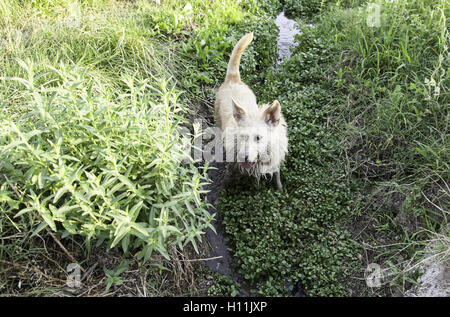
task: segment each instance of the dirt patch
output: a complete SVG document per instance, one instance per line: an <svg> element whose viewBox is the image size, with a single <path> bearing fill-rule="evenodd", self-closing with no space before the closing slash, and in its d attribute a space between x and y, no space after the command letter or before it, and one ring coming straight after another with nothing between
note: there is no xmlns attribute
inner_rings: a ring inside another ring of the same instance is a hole
<svg viewBox="0 0 450 317"><path fill-rule="evenodd" d="M450 241L448 234L450 227L447 227L442 234L437 235L438 238L430 243L426 248L425 252L426 256L420 265L420 270L422 274L417 281L420 285L408 290L405 294L405 296L410 297L450 297L450 259L448 256L448 248Z"/></svg>
<svg viewBox="0 0 450 317"><path fill-rule="evenodd" d="M211 214L215 214L215 220L213 225L217 233L214 233L209 227L206 231L206 236L211 249L209 259L204 262L212 271L229 276L239 285L240 296L250 296L252 295L249 290L242 286L244 282L238 273L236 266L231 255L228 251L229 247L226 241L226 234L223 222L223 213L219 212L214 206L222 186L221 186L225 172L225 163L219 163L215 162L210 165L213 168L209 170L208 175L211 181L211 184L207 185L205 189L209 191L207 195L208 201L213 205L208 210Z"/></svg>

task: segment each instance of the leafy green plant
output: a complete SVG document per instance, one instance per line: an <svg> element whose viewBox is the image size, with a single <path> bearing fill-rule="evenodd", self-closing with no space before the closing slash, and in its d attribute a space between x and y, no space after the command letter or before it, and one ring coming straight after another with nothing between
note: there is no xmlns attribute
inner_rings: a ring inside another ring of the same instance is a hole
<svg viewBox="0 0 450 317"><path fill-rule="evenodd" d="M234 281L233 280L232 278L226 275L219 274L215 274L215 277L214 284L209 287L208 292L208 296L234 297L238 296L239 294L239 289L238 289L240 285Z"/></svg>
<svg viewBox="0 0 450 317"><path fill-rule="evenodd" d="M105 291L107 294L112 285L119 285L123 284L123 280L119 276L126 270L127 270L129 263L129 261L122 261L119 266L115 269L111 270L104 268L104 271L107 278L105 282L106 286Z"/></svg>
<svg viewBox="0 0 450 317"><path fill-rule="evenodd" d="M129 249L141 248L140 256L146 261L155 250L167 257L167 244L175 244L181 247L191 242L196 249L196 240L201 239L203 229L209 226L212 217L206 210L206 204L200 196L203 192L202 187L207 179L206 169L201 174L185 150L186 143L178 130L183 121L182 113L186 110L177 101L177 94L162 78L159 87L152 87L145 81L139 82L130 77L123 79L129 89L112 95L105 91L103 86L87 80L82 69L63 66L50 69L60 77L61 85L54 87L44 85L36 86L34 81L45 74L34 74L33 64L19 61L29 75L25 78L2 78L19 82L26 87L27 103L17 106L21 111L11 116L2 115L0 134L1 175L7 175L11 183L21 191L21 197L14 198L14 192L1 200L9 202L9 207L17 210L16 218L29 213L37 213L43 221L36 229L35 234L46 227L54 231L85 236L89 245L91 239L106 240L110 247L121 246L126 253ZM18 199L21 208L10 203Z"/></svg>
<svg viewBox="0 0 450 317"><path fill-rule="evenodd" d="M319 13L323 8L325 4L329 2L329 0L285 0L285 9L287 16L293 17L306 18L310 18Z"/></svg>

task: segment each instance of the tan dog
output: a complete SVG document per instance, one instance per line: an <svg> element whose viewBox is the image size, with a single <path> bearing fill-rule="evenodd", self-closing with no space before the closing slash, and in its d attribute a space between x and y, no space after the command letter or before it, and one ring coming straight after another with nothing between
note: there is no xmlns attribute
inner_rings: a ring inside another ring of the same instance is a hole
<svg viewBox="0 0 450 317"><path fill-rule="evenodd" d="M286 123L282 115L280 103L276 100L271 104L258 106L255 95L249 87L241 81L239 67L242 53L253 39L253 32L243 36L233 49L228 65L225 81L220 87L217 93L215 103L215 111L216 121L222 132L223 142L228 162L237 162L238 169L241 173L254 176L259 178L268 174L274 177L277 189L281 190L280 165L283 161L288 149L288 143Z"/></svg>

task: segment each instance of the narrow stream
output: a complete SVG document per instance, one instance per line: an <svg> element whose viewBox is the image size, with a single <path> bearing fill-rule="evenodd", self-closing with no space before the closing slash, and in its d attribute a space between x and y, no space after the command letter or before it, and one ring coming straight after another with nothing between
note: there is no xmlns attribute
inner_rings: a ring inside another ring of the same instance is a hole
<svg viewBox="0 0 450 317"><path fill-rule="evenodd" d="M222 222L223 218L223 214L217 211L214 205L219 193L225 167L223 163L214 162L210 165L216 168L210 170L208 173L212 183L204 188L209 190L207 197L208 201L214 206L208 210L212 214L216 214L214 225L217 235L209 227L206 231L207 238L211 247L211 252L209 256L209 260L205 261L208 267L213 271L218 273L227 275L232 278L235 282L240 284L240 296L258 296L250 292L249 288L237 272L236 264L228 250L229 248L225 240L225 229ZM276 64L277 68L283 60L291 55L290 48L295 46L294 39L295 35L300 33L296 27L297 23L293 20L289 19L281 12L274 21L279 28L279 37L277 42L278 52L278 58ZM306 296L299 281L296 285L291 285L293 290L291 295L299 297Z"/></svg>

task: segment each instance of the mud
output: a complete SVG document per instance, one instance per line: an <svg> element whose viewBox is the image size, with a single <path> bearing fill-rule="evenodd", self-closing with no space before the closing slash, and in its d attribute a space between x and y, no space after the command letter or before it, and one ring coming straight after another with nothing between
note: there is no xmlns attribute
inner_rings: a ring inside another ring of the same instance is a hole
<svg viewBox="0 0 450 317"><path fill-rule="evenodd" d="M208 211L212 214L215 214L215 220L213 224L216 231L215 234L209 227L206 231L206 236L211 248L211 252L207 261L206 264L212 271L229 276L239 285L240 296L254 296L246 286L245 288L245 283L241 277L237 272L237 267L231 255L228 251L229 247L226 241L226 234L223 222L223 213L219 212L214 206L220 192L225 171L225 163L219 163L215 162L210 165L214 168L209 170L208 175L211 181L211 184L207 185L205 189L209 190L207 197L208 201L213 205Z"/></svg>

